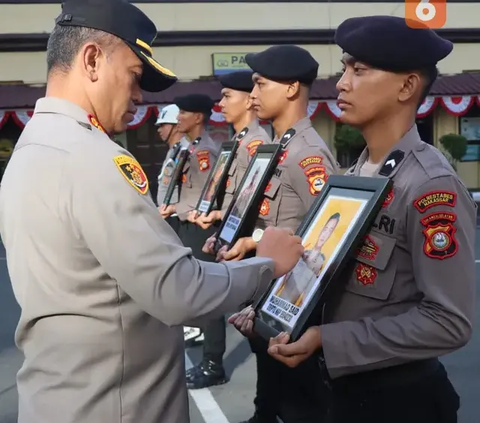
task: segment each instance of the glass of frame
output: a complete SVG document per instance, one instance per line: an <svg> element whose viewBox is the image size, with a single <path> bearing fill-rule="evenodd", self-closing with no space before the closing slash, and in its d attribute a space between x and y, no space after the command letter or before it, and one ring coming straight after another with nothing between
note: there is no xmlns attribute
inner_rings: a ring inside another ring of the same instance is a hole
<svg viewBox="0 0 480 423"><path fill-rule="evenodd" d="M207 215L211 212L218 200L224 193L225 188L228 176L228 172L230 168L238 146L238 142L227 142L222 144L222 148L215 165L210 172L196 208L196 210Z"/></svg>
<svg viewBox="0 0 480 423"><path fill-rule="evenodd" d="M189 156L189 149L182 149L178 155L178 161L175 168L169 183L164 199L163 203L167 206L169 205L176 187L179 186L179 190L180 188L181 178L184 166Z"/></svg>
<svg viewBox="0 0 480 423"><path fill-rule="evenodd" d="M266 293L255 305L256 315L253 328L259 335L267 339L276 336L281 332L289 332L292 343L298 339L308 327L320 322L322 306L328 299L332 291L339 289L339 277L371 225L391 187L391 179L333 175L329 178L319 197L312 206L297 232L301 238L305 251L302 257L291 272L273 281Z"/></svg>
<svg viewBox="0 0 480 423"><path fill-rule="evenodd" d="M219 227L215 249L217 251L224 246L229 246L234 245L239 238L250 235L249 231L253 230L254 225L258 216L260 205L264 195L265 190L276 168L282 149L281 144L272 144L259 146L247 169Z"/></svg>

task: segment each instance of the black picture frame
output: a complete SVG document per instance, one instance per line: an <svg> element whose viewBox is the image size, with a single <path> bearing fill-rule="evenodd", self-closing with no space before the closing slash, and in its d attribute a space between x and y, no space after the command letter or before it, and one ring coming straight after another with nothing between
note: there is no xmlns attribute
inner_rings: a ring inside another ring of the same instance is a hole
<svg viewBox="0 0 480 423"><path fill-rule="evenodd" d="M250 236L259 213L259 209L264 196L265 190L273 175L278 164L279 159L282 152L282 146L279 144L259 145L248 167L217 230L217 238L214 249L218 252L219 248L233 246L238 239L245 236ZM240 217L238 217L239 208L245 203ZM255 173L260 175L259 179L255 179ZM252 192L247 184L251 184Z"/></svg>
<svg viewBox="0 0 480 423"><path fill-rule="evenodd" d="M238 142L227 142L223 143L220 153L216 162L209 174L196 207L196 210L201 213L205 213L207 215L214 209L219 207L218 200L221 200L225 190L228 177L228 173L234 159L238 146ZM221 174L213 187L213 191L210 196L210 199L206 199L207 194L210 194L211 185L220 168L223 162L224 166ZM227 157L222 163L222 161L225 156Z"/></svg>
<svg viewBox="0 0 480 423"><path fill-rule="evenodd" d="M290 342L294 342L312 325L319 324L323 307L333 293L341 289L342 280L339 278L352 258L381 208L392 186L392 181L387 178L377 178L337 175L331 175L323 188L320 195L312 206L296 233L302 238L304 246L322 244L319 249L307 251L307 260L313 260L307 265L304 258L300 259L293 271L273 281L266 292L254 305L255 313L254 330L257 334L266 339L277 336L281 332L290 333ZM330 241L328 257L320 250ZM300 279L302 288L292 282ZM320 238L323 233L327 234L326 240ZM344 222L340 225L343 212ZM310 259L308 255L317 254Z"/></svg>
<svg viewBox="0 0 480 423"><path fill-rule="evenodd" d="M165 206L169 206L174 192L176 187L180 190L181 181L181 177L183 172L183 169L187 161L190 154L189 149L182 149L178 155L178 160L168 186L164 199L163 203Z"/></svg>

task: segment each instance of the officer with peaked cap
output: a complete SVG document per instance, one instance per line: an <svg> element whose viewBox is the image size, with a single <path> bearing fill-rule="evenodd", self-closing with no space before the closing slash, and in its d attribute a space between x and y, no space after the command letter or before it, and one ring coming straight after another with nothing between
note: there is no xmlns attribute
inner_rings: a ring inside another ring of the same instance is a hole
<svg viewBox="0 0 480 423"><path fill-rule="evenodd" d="M226 121L234 127L235 133L233 140L239 143L235 157L229 170L229 175L224 198L221 210L214 210L207 216L199 213L195 221L201 228L215 230L212 224L216 221L222 219L242 178L248 166L250 160L259 145L271 142L266 132L260 125L252 108L252 104L249 95L253 88L252 71L239 71L223 75L219 79L222 86L222 98L219 104ZM225 318L211 320L204 328L204 334L203 357L201 362L187 371L187 388L192 389L199 389L226 382L225 371L223 365L223 358L226 348L226 337Z"/></svg>
<svg viewBox="0 0 480 423"><path fill-rule="evenodd" d="M338 165L325 143L315 130L307 113L310 88L317 76L319 65L307 50L299 46L273 46L263 52L247 55L245 59L254 72L255 85L251 95L254 108L259 118L271 121L275 134L274 142L283 144L283 155L266 191L254 232L252 237L242 239L223 256L226 260L239 259L249 252L254 251L264 229L268 224L297 230L330 175L338 172ZM289 369L276 361L267 354L267 345L261 338L249 338L252 349L256 354L257 364L257 394L255 400L255 414L248 423L274 423L279 416L284 423L317 423L322 403L318 398L318 392L321 388L319 370L316 360L312 358L297 369ZM250 310L246 310L229 319L233 323Z"/></svg>
<svg viewBox="0 0 480 423"><path fill-rule="evenodd" d="M134 104L142 102L142 89L153 91L164 90L176 81L175 76L153 59L151 43L157 32L151 20L127 0L67 0L49 39L47 50L48 75L46 97L38 100L33 116L22 133L5 172L0 190L0 231L7 254L8 271L21 312L15 342L26 358L17 378L19 397L18 423L185 423L189 421L187 392L185 386L184 347L181 325L190 322L196 324L223 315L260 296L272 279L290 270L303 252L300 239L290 232L272 228L261 244L256 258L240 263L207 263L196 260L160 215L151 197L148 180L141 166L130 153L110 139L109 134L125 131L135 112Z"/></svg>
<svg viewBox="0 0 480 423"><path fill-rule="evenodd" d="M412 29L404 19L390 16L372 16L345 20L336 30L335 40L343 51L343 74L338 83L340 120L361 130L368 146L347 174L357 176L390 178L394 185L355 257L342 278L346 286L335 302L325 305L322 324L311 328L295 343L287 344L289 336L281 336L271 342L270 354L287 365L294 366L313 354L318 354L324 377L332 388L331 419L333 423L357 422L362 423L456 423L459 399L438 357L461 348L470 340L475 316L475 254L476 206L466 188L444 156L434 147L421 141L415 122L416 111L426 96L437 75L436 64L452 51L453 45L429 29Z"/></svg>
<svg viewBox="0 0 480 423"><path fill-rule="evenodd" d="M155 124L158 128L158 133L161 140L168 145L169 149L167 152L163 165L158 177L157 205L161 206L169 185L172 176L176 166L176 161L178 157L180 150L188 147L189 143L182 133L178 131L177 125L178 121L179 108L174 103L163 108L160 113ZM175 204L178 200L178 186L172 196L171 202Z"/></svg>

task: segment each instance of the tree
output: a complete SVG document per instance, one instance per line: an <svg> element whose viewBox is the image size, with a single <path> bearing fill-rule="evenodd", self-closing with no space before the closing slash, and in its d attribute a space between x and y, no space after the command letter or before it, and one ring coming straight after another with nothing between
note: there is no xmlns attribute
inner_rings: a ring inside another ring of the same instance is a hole
<svg viewBox="0 0 480 423"><path fill-rule="evenodd" d="M450 133L444 135L440 137L439 141L442 146L444 150L444 154L454 169L457 170L457 164L463 157L466 154L467 150L468 141L463 135Z"/></svg>
<svg viewBox="0 0 480 423"><path fill-rule="evenodd" d="M337 126L334 138L334 145L337 152L337 159L340 163L342 167L349 167L352 162L357 159L361 152L366 147L366 143L360 130L346 124L337 124Z"/></svg>

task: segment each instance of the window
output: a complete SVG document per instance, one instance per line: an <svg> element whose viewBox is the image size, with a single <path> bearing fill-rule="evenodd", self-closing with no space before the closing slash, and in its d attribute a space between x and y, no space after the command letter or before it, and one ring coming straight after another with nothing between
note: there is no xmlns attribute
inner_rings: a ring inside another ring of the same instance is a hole
<svg viewBox="0 0 480 423"><path fill-rule="evenodd" d="M463 162L476 161L480 161L480 107L474 104L469 111L463 116L458 119L460 119L459 124L460 134L464 136L468 141L466 154L461 161Z"/></svg>

